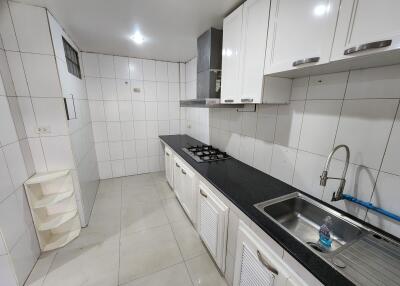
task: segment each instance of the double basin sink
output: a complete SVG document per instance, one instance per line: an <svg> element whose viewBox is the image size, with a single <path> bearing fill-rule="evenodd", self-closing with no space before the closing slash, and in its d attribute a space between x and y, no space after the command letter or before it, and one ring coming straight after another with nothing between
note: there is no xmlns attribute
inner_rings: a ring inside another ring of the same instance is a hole
<svg viewBox="0 0 400 286"><path fill-rule="evenodd" d="M400 285L400 244L375 232L363 225L320 203L300 193L297 192L257 204L254 206L265 215L274 221L298 240L317 254L357 285ZM330 237L332 241L331 247L324 247L319 242L319 229L326 221L329 216Z"/></svg>

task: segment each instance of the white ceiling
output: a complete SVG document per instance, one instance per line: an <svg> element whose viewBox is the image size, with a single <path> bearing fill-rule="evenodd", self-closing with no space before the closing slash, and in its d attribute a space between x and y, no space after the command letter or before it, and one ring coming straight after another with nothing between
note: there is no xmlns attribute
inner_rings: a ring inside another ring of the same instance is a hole
<svg viewBox="0 0 400 286"><path fill-rule="evenodd" d="M211 27L222 28L222 18L244 0L20 0L18 1L48 8L82 51L87 51L126 56L173 61L186 61L196 56L196 38L203 32ZM139 46L135 45L128 37L134 33L138 28L146 38L146 42Z"/></svg>

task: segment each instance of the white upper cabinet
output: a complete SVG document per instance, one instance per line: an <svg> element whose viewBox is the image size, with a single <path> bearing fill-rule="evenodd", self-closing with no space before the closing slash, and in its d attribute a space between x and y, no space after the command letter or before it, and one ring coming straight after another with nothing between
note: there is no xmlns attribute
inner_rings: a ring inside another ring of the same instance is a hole
<svg viewBox="0 0 400 286"><path fill-rule="evenodd" d="M396 0L345 0L341 4L338 22L332 54L332 60L334 61L363 55L379 53L385 51L392 50L400 48L400 19L399 15L400 7L400 1Z"/></svg>
<svg viewBox="0 0 400 286"><path fill-rule="evenodd" d="M243 8L242 42L241 45L241 61L239 74L240 78L241 88L240 102L245 103L261 103L262 101L264 60L267 40L269 13L270 5L270 0L249 0L244 3Z"/></svg>
<svg viewBox="0 0 400 286"><path fill-rule="evenodd" d="M221 87L221 103L236 103L240 102L240 84L239 79L240 57L243 13L243 5L242 5L224 19L223 26L223 41Z"/></svg>
<svg viewBox="0 0 400 286"><path fill-rule="evenodd" d="M339 8L340 0L271 0L270 22L268 35L267 48L265 63L265 74L269 74L301 68L306 66L323 64L329 62Z"/></svg>

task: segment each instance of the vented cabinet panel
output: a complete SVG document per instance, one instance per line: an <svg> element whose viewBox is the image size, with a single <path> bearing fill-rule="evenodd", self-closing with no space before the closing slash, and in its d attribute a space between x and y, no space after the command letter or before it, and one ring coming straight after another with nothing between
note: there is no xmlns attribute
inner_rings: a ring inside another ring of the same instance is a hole
<svg viewBox="0 0 400 286"><path fill-rule="evenodd" d="M202 198L200 202L200 228L201 232L200 234L203 240L207 246L209 250L213 256L217 256L217 250L218 228L218 213L209 203L206 198Z"/></svg>
<svg viewBox="0 0 400 286"><path fill-rule="evenodd" d="M245 244L243 246L241 261L240 281L239 286L266 286L273 285L275 276L270 272L260 263L258 259Z"/></svg>

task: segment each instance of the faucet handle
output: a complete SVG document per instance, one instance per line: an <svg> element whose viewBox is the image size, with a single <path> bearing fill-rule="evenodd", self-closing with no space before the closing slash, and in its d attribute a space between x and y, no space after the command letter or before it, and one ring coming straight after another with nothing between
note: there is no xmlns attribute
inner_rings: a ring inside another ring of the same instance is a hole
<svg viewBox="0 0 400 286"><path fill-rule="evenodd" d="M326 186L327 181L328 177L327 178L328 173L325 169L322 173L322 175L320 177L320 185L322 186Z"/></svg>

